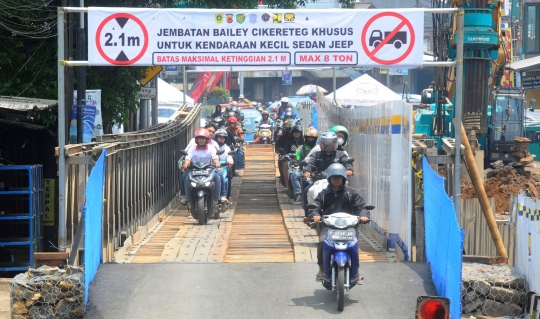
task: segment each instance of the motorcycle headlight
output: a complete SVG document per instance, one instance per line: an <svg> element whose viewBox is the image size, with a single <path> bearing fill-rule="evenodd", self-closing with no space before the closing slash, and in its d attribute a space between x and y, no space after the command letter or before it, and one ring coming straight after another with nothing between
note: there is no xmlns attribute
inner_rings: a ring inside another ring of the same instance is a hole
<svg viewBox="0 0 540 319"><path fill-rule="evenodd" d="M212 182L208 181L204 183L205 187L209 187L211 183Z"/></svg>
<svg viewBox="0 0 540 319"><path fill-rule="evenodd" d="M191 186L193 187L197 187L197 183L193 182L191 182Z"/></svg>

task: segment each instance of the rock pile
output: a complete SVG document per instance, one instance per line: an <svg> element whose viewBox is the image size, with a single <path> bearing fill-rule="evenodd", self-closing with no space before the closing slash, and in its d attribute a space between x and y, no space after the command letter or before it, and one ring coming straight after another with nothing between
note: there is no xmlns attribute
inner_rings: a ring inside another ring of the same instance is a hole
<svg viewBox="0 0 540 319"><path fill-rule="evenodd" d="M476 263L463 263L462 278L462 314L467 316L478 316L485 315L494 317L511 316L518 316L524 313L527 299L527 286L525 277L519 273L517 269L504 264L492 265L488 265Z"/></svg>
<svg viewBox="0 0 540 319"><path fill-rule="evenodd" d="M36 269L31 268L25 273L20 274L14 277L11 283L10 290L12 319L30 318L83 318L84 314L84 276L82 268L74 267L69 267L65 270L54 267L43 266Z"/></svg>

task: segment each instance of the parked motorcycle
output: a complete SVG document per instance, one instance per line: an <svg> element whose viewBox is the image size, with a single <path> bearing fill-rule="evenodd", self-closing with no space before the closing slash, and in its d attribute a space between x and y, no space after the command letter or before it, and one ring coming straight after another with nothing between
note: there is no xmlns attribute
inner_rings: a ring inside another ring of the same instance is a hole
<svg viewBox="0 0 540 319"><path fill-rule="evenodd" d="M273 140L272 133L272 126L269 124L261 124L259 127L257 134L258 140L258 144L272 144L272 138Z"/></svg>
<svg viewBox="0 0 540 319"><path fill-rule="evenodd" d="M358 283L359 275L358 270L359 266L358 249L358 240L355 229L360 223L366 224L370 222L361 222L360 217L341 212L328 215L323 215L321 219L321 223L330 228L324 240L323 257L324 273L322 285L327 289L335 291L337 298L337 311L343 311L344 305L345 291L349 291ZM308 209L313 209L318 208L317 204L308 204ZM373 210L375 206L366 206L362 208L368 210ZM310 223L311 228L316 228L316 223Z"/></svg>
<svg viewBox="0 0 540 319"><path fill-rule="evenodd" d="M188 168L188 189L185 191L190 193L190 201L188 204L188 209L193 217L198 220L199 225L206 225L209 218L219 219L220 215L219 208L219 202L217 205L214 201L214 193L221 191L215 189L215 184L213 179L216 168L214 165L202 162L192 162ZM180 154L184 156L189 153L181 149ZM223 154L223 151L218 151L217 155Z"/></svg>

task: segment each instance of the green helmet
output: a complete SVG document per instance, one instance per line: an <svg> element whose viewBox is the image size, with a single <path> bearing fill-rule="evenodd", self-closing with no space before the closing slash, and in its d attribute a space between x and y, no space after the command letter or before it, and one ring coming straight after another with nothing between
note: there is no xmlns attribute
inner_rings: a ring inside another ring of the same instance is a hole
<svg viewBox="0 0 540 319"><path fill-rule="evenodd" d="M340 146L345 146L347 143L348 138L349 134L349 132L347 128L341 125L335 125L329 129L331 130L329 131L336 133L341 132L345 134L345 138L343 144Z"/></svg>

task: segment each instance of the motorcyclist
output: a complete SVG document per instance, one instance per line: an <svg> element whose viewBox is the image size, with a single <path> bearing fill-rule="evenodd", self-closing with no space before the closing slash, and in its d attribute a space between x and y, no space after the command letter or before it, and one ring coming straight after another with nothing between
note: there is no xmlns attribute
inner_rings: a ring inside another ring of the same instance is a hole
<svg viewBox="0 0 540 319"><path fill-rule="evenodd" d="M294 126L291 130L291 135L287 138L285 140L283 144L283 153L286 154L295 153L298 148L299 147L304 144L304 139L302 135L302 128L299 126ZM282 159L281 163L283 175L285 178L285 183L284 187L288 188L292 186L289 184L288 171L288 161Z"/></svg>
<svg viewBox="0 0 540 319"><path fill-rule="evenodd" d="M192 162L204 162L209 164L213 162L216 168L220 167L219 159L216 148L209 145L211 140L210 133L207 129L199 129L195 132L196 146L189 149L183 164L183 170L185 173ZM220 197L221 189L221 178L215 170L213 178L215 186L214 200L227 203L227 199L224 195ZM181 198L181 203L185 205L190 199L190 194L186 191L185 197ZM184 179L184 190L188 189L189 178Z"/></svg>
<svg viewBox="0 0 540 319"><path fill-rule="evenodd" d="M318 136L318 131L313 127L308 127L305 132L304 137L304 145L302 145L296 149L296 160L301 161L305 159L309 152L316 144ZM302 203L301 188L300 182L302 177L302 172L295 172L290 177L290 181L293 188L294 196L294 200L293 204L298 205Z"/></svg>
<svg viewBox="0 0 540 319"><path fill-rule="evenodd" d="M273 105L269 107L270 117L273 119L271 120L276 120L277 118L277 114L279 107L277 105Z"/></svg>
<svg viewBox="0 0 540 319"><path fill-rule="evenodd" d="M341 163L346 169L347 176L352 175L353 171L352 164L345 162L350 158L344 152L338 150L338 136L333 132L323 132L319 138L319 144L322 150L310 155L308 155L305 160L308 164L303 169L303 176L308 179L313 172L324 172L332 163ZM302 196L304 210L307 216L307 194L309 190L314 184L311 183L303 189Z"/></svg>
<svg viewBox="0 0 540 319"><path fill-rule="evenodd" d="M260 124L266 124L273 125L274 123L274 122L270 117L269 119L269 115L268 111L264 110L266 111L262 111L261 116L262 114L262 119Z"/></svg>
<svg viewBox="0 0 540 319"><path fill-rule="evenodd" d="M228 125L226 129L226 130L230 133L235 137L239 137L240 141L243 142L244 140L244 133L242 129L238 123L238 118L232 116L228 118Z"/></svg>
<svg viewBox="0 0 540 319"><path fill-rule="evenodd" d="M229 183L231 183L233 174L231 169L234 164L233 157L228 153L232 151L231 150L227 143L229 133L224 129L220 129L216 131L214 140L218 143L219 146L218 151L224 150L223 152L219 157L221 162L226 162L229 167L227 172L229 177ZM224 180L222 180L221 192L221 196L227 196L228 191L227 186L224 182Z"/></svg>
<svg viewBox="0 0 540 319"><path fill-rule="evenodd" d="M285 160L284 155L281 153L285 151L284 150L286 140L292 137L292 133L291 131L294 126L293 122L288 120L283 123L283 132L281 136L276 140L275 145L275 152L279 154L280 154L278 162L278 167L280 174L280 179L279 177L280 182L284 187L286 184L284 177L285 176L283 172L281 163Z"/></svg>
<svg viewBox="0 0 540 319"><path fill-rule="evenodd" d="M336 134L338 138L338 150L344 152L348 157L348 153L345 150L344 148L347 144L348 140L349 132L347 128L341 125L335 125L331 127L329 131L332 132L336 133ZM310 156L315 153L315 152L320 151L320 145L315 145L317 146L313 147L308 156Z"/></svg>
<svg viewBox="0 0 540 319"><path fill-rule="evenodd" d="M219 149L219 145L216 141L211 138L213 138L216 131L216 126L213 122L208 122L204 128L199 128L202 129L206 129L210 135L210 144L217 150ZM181 187L180 193L181 197L180 198L181 202L184 197L185 197L186 191L184 187L185 181L186 181L188 176L187 173L183 173L181 177L180 189ZM185 149L188 152L197 145L196 141L196 137L195 137L190 140L190 141ZM223 178L221 175L220 178L223 182Z"/></svg>
<svg viewBox="0 0 540 319"><path fill-rule="evenodd" d="M319 271L316 277L316 281L323 281L324 270L323 265L323 250L325 238L330 228L320 223L322 216L332 214L338 212L342 212L354 215L359 216L361 222L366 223L369 219L370 214L368 210L363 209L366 203L354 188L350 187L346 182L348 174L346 168L342 165L338 163L334 163L328 167L328 186L319 193L313 203L319 207L310 210L307 217L312 219L316 223L319 236L319 241L317 249L317 262L319 266ZM355 230L358 238L358 229L356 226Z"/></svg>
<svg viewBox="0 0 540 319"><path fill-rule="evenodd" d="M213 112L210 117L212 119L217 118L215 117L220 117L222 114L222 110L221 105L217 104L215 107L214 111Z"/></svg>
<svg viewBox="0 0 540 319"><path fill-rule="evenodd" d="M278 117L281 118L283 113L284 113L288 106L289 100L289 98L288 97L285 97L281 98L281 104L278 110Z"/></svg>
<svg viewBox="0 0 540 319"><path fill-rule="evenodd" d="M238 103L246 103L246 102L245 98L243 94L240 94L238 99Z"/></svg>
<svg viewBox="0 0 540 319"><path fill-rule="evenodd" d="M237 106L233 106L231 111L235 113L237 118L239 122L243 124L244 120L244 116L243 112L241 112L239 107Z"/></svg>
<svg viewBox="0 0 540 319"><path fill-rule="evenodd" d="M233 107L238 106L238 102L236 101L231 101L227 107L226 106L225 112L223 112L222 116L225 121L227 121L227 119L229 116L230 112L233 112Z"/></svg>
<svg viewBox="0 0 540 319"><path fill-rule="evenodd" d="M288 107L286 108L285 112L282 113L281 118L285 120L286 119L299 119L299 116L296 110L293 108L291 103L288 103Z"/></svg>

